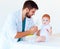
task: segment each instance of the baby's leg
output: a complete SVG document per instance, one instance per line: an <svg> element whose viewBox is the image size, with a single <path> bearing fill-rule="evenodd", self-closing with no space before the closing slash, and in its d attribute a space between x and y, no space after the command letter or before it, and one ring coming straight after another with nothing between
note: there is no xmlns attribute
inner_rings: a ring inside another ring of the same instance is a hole
<svg viewBox="0 0 60 49"><path fill-rule="evenodd" d="M36 40L36 42L45 42L46 38L45 36L38 36Z"/></svg>

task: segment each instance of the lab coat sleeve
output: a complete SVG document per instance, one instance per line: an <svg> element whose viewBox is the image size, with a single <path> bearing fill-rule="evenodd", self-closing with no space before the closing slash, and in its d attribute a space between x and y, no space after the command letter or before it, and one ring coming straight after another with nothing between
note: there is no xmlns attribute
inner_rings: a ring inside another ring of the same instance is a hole
<svg viewBox="0 0 60 49"><path fill-rule="evenodd" d="M12 15L14 14L9 14L3 27L3 33L4 33L6 38L11 41L15 41L18 40L14 38L17 32L16 19L17 19L16 16Z"/></svg>

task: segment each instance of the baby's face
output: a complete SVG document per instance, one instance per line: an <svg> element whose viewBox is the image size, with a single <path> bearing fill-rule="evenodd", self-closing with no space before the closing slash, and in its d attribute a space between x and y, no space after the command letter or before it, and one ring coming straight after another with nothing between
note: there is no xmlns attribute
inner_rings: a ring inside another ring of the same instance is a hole
<svg viewBox="0 0 60 49"><path fill-rule="evenodd" d="M47 17L43 17L42 20L42 24L47 25L50 23L50 19Z"/></svg>

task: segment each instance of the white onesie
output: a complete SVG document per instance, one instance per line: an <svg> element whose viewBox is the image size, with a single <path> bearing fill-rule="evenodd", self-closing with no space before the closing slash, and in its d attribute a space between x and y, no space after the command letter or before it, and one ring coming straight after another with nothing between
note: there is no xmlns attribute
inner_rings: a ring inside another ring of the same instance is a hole
<svg viewBox="0 0 60 49"><path fill-rule="evenodd" d="M46 37L46 41L50 40L49 39L49 33L48 35L49 31L48 33L47 28L49 30L51 26L49 24L47 25L42 25L40 31L41 29L40 34L40 36L45 36Z"/></svg>

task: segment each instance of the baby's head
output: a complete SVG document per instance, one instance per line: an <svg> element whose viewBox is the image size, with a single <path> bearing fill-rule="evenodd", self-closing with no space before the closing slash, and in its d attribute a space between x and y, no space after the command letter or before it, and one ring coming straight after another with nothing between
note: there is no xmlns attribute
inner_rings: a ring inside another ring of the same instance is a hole
<svg viewBox="0 0 60 49"><path fill-rule="evenodd" d="M50 16L48 14L44 14L42 18L42 24L47 25L50 23Z"/></svg>

